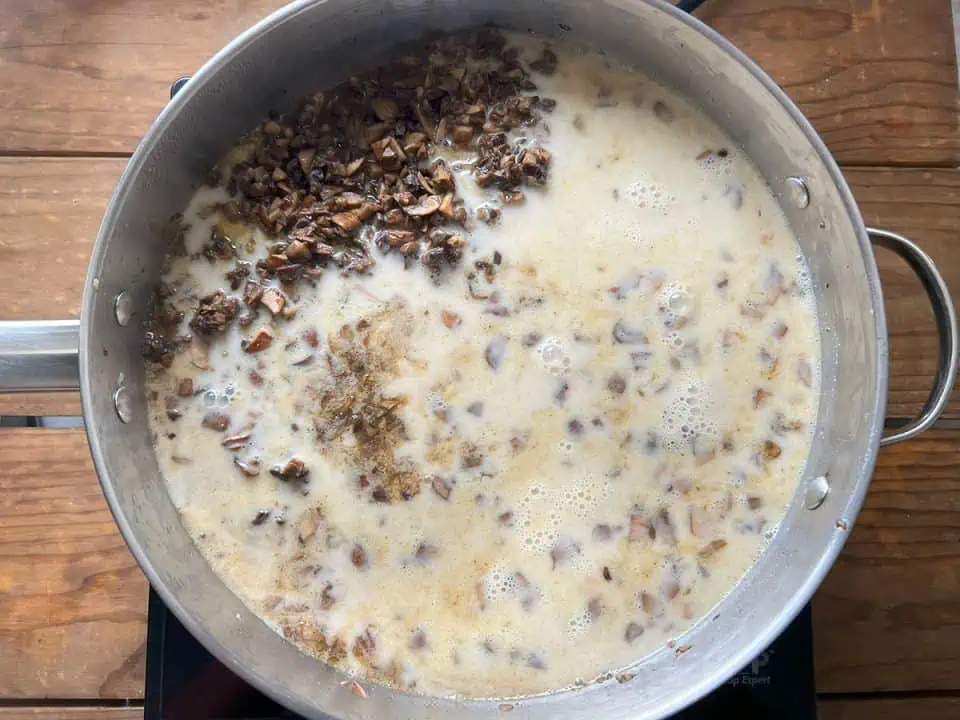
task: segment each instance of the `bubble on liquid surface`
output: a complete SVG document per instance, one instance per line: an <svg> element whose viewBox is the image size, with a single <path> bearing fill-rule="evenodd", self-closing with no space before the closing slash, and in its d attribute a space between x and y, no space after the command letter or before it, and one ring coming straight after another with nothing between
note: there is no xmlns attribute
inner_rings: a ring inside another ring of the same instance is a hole
<svg viewBox="0 0 960 720"><path fill-rule="evenodd" d="M425 398L425 404L433 413L442 413L448 409L448 405L441 395L435 392L428 392Z"/></svg>
<svg viewBox="0 0 960 720"><path fill-rule="evenodd" d="M699 167L704 172L705 178L714 178L730 174L733 171L735 152L727 148L722 148L717 150L709 150L705 151L698 156Z"/></svg>
<svg viewBox="0 0 960 720"><path fill-rule="evenodd" d="M571 359L562 340L556 337L551 336L543 339L536 347L536 352L539 360L543 368L549 373L556 376L560 376L566 373L571 368Z"/></svg>
<svg viewBox="0 0 960 720"><path fill-rule="evenodd" d="M226 407L239 398L242 392L232 384L228 384L221 390L210 388L205 391L202 395L202 401L204 406L209 408L216 407Z"/></svg>
<svg viewBox="0 0 960 720"><path fill-rule="evenodd" d="M676 330L689 324L694 318L696 307L696 302L694 294L687 286L672 282L664 285L658 296L658 307L663 325L669 330Z"/></svg>
<svg viewBox="0 0 960 720"><path fill-rule="evenodd" d="M493 601L513 593L517 588L517 579L515 574L506 570L502 565L497 564L483 577L483 593L486 600Z"/></svg>
<svg viewBox="0 0 960 720"><path fill-rule="evenodd" d="M568 633L571 638L581 637L593 623L593 618L591 613L588 608L582 608L584 609L569 619L568 624Z"/></svg>
<svg viewBox="0 0 960 720"><path fill-rule="evenodd" d="M528 490L526 495L519 503L515 510L514 527L518 532L523 548L535 556L542 556L550 551L557 539L560 528L564 521L564 511L562 499L557 491L535 482Z"/></svg>
<svg viewBox="0 0 960 720"><path fill-rule="evenodd" d="M666 215L677 200L676 196L666 191L656 183L645 177L641 178L627 186L625 195L636 208L656 210Z"/></svg>
<svg viewBox="0 0 960 720"><path fill-rule="evenodd" d="M718 441L720 436L719 425L714 416L715 408L714 398L703 381L693 376L686 376L677 385L661 414L661 423L665 445L673 452L684 455L692 454L698 449L703 449Z"/></svg>

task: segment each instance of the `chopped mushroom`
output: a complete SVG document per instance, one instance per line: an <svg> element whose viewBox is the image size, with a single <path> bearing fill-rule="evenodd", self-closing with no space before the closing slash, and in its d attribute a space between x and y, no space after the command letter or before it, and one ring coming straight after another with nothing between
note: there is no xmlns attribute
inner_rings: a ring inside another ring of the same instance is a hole
<svg viewBox="0 0 960 720"><path fill-rule="evenodd" d="M504 336L497 336L488 343L484 356L489 367L494 370L499 369L506 353L507 338Z"/></svg>
<svg viewBox="0 0 960 720"><path fill-rule="evenodd" d="M368 556L366 551L361 544L355 544L352 549L350 556L352 565L359 569L365 569L368 565Z"/></svg>
<svg viewBox="0 0 960 720"><path fill-rule="evenodd" d="M260 329L251 340L247 341L243 344L244 351L251 354L260 352L270 347L274 338L266 329Z"/></svg>
<svg viewBox="0 0 960 720"><path fill-rule="evenodd" d="M763 407L766 401L772 394L764 388L758 387L754 389L753 396L753 406L755 410Z"/></svg>
<svg viewBox="0 0 960 720"><path fill-rule="evenodd" d="M798 378L803 385L808 388L812 388L813 384L813 372L810 362L805 358L798 361L797 370Z"/></svg>
<svg viewBox="0 0 960 720"><path fill-rule="evenodd" d="M259 475L260 471L260 463L259 459L255 458L244 460L234 457L234 464L242 473L248 477L255 477Z"/></svg>
<svg viewBox="0 0 960 720"><path fill-rule="evenodd" d="M702 559L708 559L727 546L727 541L722 539L718 539L712 541L699 551L698 557Z"/></svg>
<svg viewBox="0 0 960 720"><path fill-rule="evenodd" d="M613 337L615 342L621 344L644 344L648 341L645 333L639 330L630 327L622 320L618 320L613 327Z"/></svg>
<svg viewBox="0 0 960 720"><path fill-rule="evenodd" d="M209 335L222 334L235 318L239 308L239 301L235 298L229 298L221 291L217 291L200 299L198 308L189 325L200 334Z"/></svg>
<svg viewBox="0 0 960 720"><path fill-rule="evenodd" d="M560 537L551 548L550 555L553 569L557 569L557 567L565 564L572 558L581 553L581 547L579 543L567 537Z"/></svg>
<svg viewBox="0 0 960 720"><path fill-rule="evenodd" d="M267 308L274 317L281 314L286 303L286 296L279 290L275 288L269 288L264 290L260 297L259 302ZM257 350L250 350L248 345L247 352L257 352Z"/></svg>
<svg viewBox="0 0 960 720"><path fill-rule="evenodd" d="M628 537L628 541L635 542L652 539L652 529L646 516L641 513L634 513L630 515Z"/></svg>
<svg viewBox="0 0 960 720"><path fill-rule="evenodd" d="M462 459L461 464L464 469L470 469L478 467L483 463L484 457L482 452L473 443L465 443L461 448L461 453Z"/></svg>
<svg viewBox="0 0 960 720"><path fill-rule="evenodd" d="M439 552L437 547L428 543L420 543L417 547L414 554L413 559L418 565L427 565L431 563L433 559Z"/></svg>
<svg viewBox="0 0 960 720"><path fill-rule="evenodd" d="M210 366L209 363L209 350L207 344L197 337L194 337L190 343L189 352L190 361L193 366L201 370L208 370Z"/></svg>
<svg viewBox="0 0 960 720"><path fill-rule="evenodd" d="M541 670L545 670L547 666L543 659L536 654L532 653L527 657L527 666L533 669Z"/></svg>
<svg viewBox="0 0 960 720"><path fill-rule="evenodd" d="M593 539L599 541L605 541L610 540L613 536L613 530L609 524L598 524L593 528L592 535Z"/></svg>
<svg viewBox="0 0 960 720"><path fill-rule="evenodd" d="M761 452L764 458L769 460L778 458L782 454L782 449L777 443L767 439L763 444Z"/></svg>
<svg viewBox="0 0 960 720"><path fill-rule="evenodd" d="M435 195L424 195L416 205L407 206L402 209L406 214L415 217L421 217L430 215L438 211L441 206L441 199Z"/></svg>
<svg viewBox="0 0 960 720"><path fill-rule="evenodd" d="M419 650L424 649L427 645L427 640L425 632L419 629L413 632L409 644L410 649L415 650Z"/></svg>
<svg viewBox="0 0 960 720"><path fill-rule="evenodd" d="M201 422L204 427L221 432L225 431L230 426L230 418L227 414L220 412L212 411L205 414Z"/></svg>
<svg viewBox="0 0 960 720"><path fill-rule="evenodd" d="M548 46L543 49L541 54L537 59L530 63L530 68L535 71L548 76L554 74L559 62L558 57L554 51Z"/></svg>
<svg viewBox="0 0 960 720"><path fill-rule="evenodd" d="M222 445L229 450L238 450L247 445L251 437L254 426L251 424L246 426L237 432L225 437L222 442Z"/></svg>
<svg viewBox="0 0 960 720"><path fill-rule="evenodd" d="M634 621L630 621L627 625L624 632L624 639L628 644L632 644L644 634L644 628Z"/></svg>
<svg viewBox="0 0 960 720"><path fill-rule="evenodd" d="M451 488L448 482L439 476L435 476L431 481L431 485L434 493L444 500L448 500L451 493Z"/></svg>
<svg viewBox="0 0 960 720"><path fill-rule="evenodd" d="M674 110L662 101L659 100L654 103L653 108L654 115L661 121L667 124L669 124L673 122L675 118L675 114Z"/></svg>
<svg viewBox="0 0 960 720"><path fill-rule="evenodd" d="M464 146L470 143L473 138L473 128L468 125L459 125L454 128L452 135L453 142L457 145Z"/></svg>
<svg viewBox="0 0 960 720"><path fill-rule="evenodd" d="M295 457L288 460L285 464L273 466L270 470L271 475L285 481L305 481L309 474L309 471L304 462L298 458Z"/></svg>
<svg viewBox="0 0 960 720"><path fill-rule="evenodd" d="M305 543L315 536L321 524L323 517L321 509L316 507L306 509L301 515L298 524L297 536L300 543Z"/></svg>
<svg viewBox="0 0 960 720"><path fill-rule="evenodd" d="M626 389L626 381L622 374L618 373L614 373L607 379L607 388L613 393L617 395L622 395Z"/></svg>
<svg viewBox="0 0 960 720"><path fill-rule="evenodd" d="M458 314L445 310L441 311L441 318L444 326L449 329L453 329L461 324L461 319Z"/></svg>
<svg viewBox="0 0 960 720"><path fill-rule="evenodd" d="M668 545L677 545L676 533L674 529L671 517L667 508L662 508L655 517L653 526L654 538Z"/></svg>

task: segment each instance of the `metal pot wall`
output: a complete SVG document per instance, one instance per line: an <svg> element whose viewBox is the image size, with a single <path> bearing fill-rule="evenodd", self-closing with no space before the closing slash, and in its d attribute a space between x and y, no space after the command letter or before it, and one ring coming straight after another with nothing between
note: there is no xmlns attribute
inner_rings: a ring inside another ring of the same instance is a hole
<svg viewBox="0 0 960 720"><path fill-rule="evenodd" d="M80 387L91 450L103 489L123 536L156 590L185 626L228 667L292 710L310 718L491 718L502 716L501 702L427 698L371 686L366 700L354 696L338 671L298 652L249 611L213 573L181 525L157 468L145 410L142 324L165 251L160 230L184 205L211 165L270 109L287 109L301 96L380 62L398 42L412 40L429 28L456 29L485 23L579 41L639 67L697 101L752 159L779 198L812 269L822 336L823 393L815 442L800 488L767 552L708 618L682 637L689 650L679 655L667 647L636 665L632 682L611 682L511 703L514 718L665 718L713 690L764 649L809 600L838 554L865 495L879 445L907 439L930 426L945 405L955 377L958 326L946 288L929 257L898 234L866 230L846 183L814 130L773 81L718 34L660 0L302 0L279 11L239 37L204 66L164 110L133 156L108 208L90 263L80 323L0 323L0 391ZM881 438L886 395L888 350L884 310L870 239L902 255L919 274L934 306L941 341L940 364L932 395L918 418L892 436Z"/></svg>

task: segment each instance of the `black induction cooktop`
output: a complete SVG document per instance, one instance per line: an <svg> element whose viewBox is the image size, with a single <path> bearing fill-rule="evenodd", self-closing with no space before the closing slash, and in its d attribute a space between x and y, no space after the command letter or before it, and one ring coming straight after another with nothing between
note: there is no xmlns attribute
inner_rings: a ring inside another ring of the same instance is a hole
<svg viewBox="0 0 960 720"><path fill-rule="evenodd" d="M299 720L299 716L281 707L247 684L212 657L185 629L152 590L149 605L145 710L145 720ZM697 704L675 716L674 720L813 720L817 717L814 678L811 613L808 606L772 645L726 684Z"/></svg>

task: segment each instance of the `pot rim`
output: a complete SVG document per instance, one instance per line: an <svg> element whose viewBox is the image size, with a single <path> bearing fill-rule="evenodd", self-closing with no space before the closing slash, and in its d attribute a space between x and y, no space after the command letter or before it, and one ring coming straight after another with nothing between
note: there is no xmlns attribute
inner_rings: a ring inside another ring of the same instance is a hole
<svg viewBox="0 0 960 720"><path fill-rule="evenodd" d="M875 465L884 419L888 379L888 339L879 275L873 251L859 209L837 163L806 117L773 79L735 45L701 21L664 0L604 0L616 4L645 4L671 16L716 46L749 73L788 113L824 166L839 195L853 227L866 272L877 342L876 379L868 439L859 474L844 505L844 517L855 518L862 506ZM88 267L81 310L79 371L83 415L88 427L94 428L95 414L91 383L95 353L90 352L94 339L89 329L97 293L96 280L106 252L107 241L115 229L121 210L137 177L153 153L161 136L187 104L224 66L265 33L326 0L297 0L265 17L239 35L209 59L162 110L137 147L121 177L106 209ZM153 588L176 617L210 653L237 675L277 702L306 717L330 719L320 708L274 686L270 679L251 670L179 602L176 592L162 580L119 502L112 482L104 482L108 465L99 438L93 433L87 433L91 453L101 487L121 534ZM807 604L834 563L849 533L833 533L817 564L812 567L791 601L766 622L762 632L718 665L702 681L671 697L658 708L658 717L669 717L709 694L765 650ZM462 700L466 703L493 703L494 711L500 701Z"/></svg>

